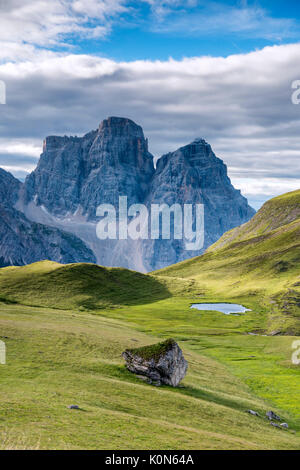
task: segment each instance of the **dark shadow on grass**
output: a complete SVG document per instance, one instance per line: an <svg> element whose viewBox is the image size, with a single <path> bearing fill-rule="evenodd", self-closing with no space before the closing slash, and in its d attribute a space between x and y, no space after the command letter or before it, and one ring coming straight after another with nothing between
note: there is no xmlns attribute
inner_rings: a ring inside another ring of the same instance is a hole
<svg viewBox="0 0 300 470"><path fill-rule="evenodd" d="M93 264L78 263L80 264L63 265L54 270L52 266L48 269L31 272L32 267L23 267L18 271L10 271L2 273L0 284L1 295L0 302L13 303L41 307L61 309L68 309L76 308L91 311L106 308L114 308L123 306L142 305L171 297L171 293L163 282L152 276L122 268L107 268Z"/></svg>
<svg viewBox="0 0 300 470"><path fill-rule="evenodd" d="M220 396L214 393L205 390L197 389L193 387L186 385L182 385L175 388L168 386L162 386L162 389L165 389L173 393L189 396L198 399L213 403L233 409L244 412L248 410L246 402L245 405L232 399Z"/></svg>
<svg viewBox="0 0 300 470"><path fill-rule="evenodd" d="M177 387L173 387L166 385L162 385L158 387L151 385L146 382L142 381L134 374L128 371L125 366L115 365L111 365L109 369L110 369L110 376L133 384L142 385L147 387L151 387L156 390L167 391L172 393L184 395L199 399L224 406L233 409L246 412L248 408L246 402L245 405L227 397L222 397L212 392L192 387L192 386L182 384Z"/></svg>
<svg viewBox="0 0 300 470"><path fill-rule="evenodd" d="M76 294L80 294L90 297L82 302L78 305L88 310L95 310L104 305L104 307L109 306L125 306L140 305L168 298L172 295L164 284L152 276L122 268L106 268L101 266L90 264L79 264L75 265L64 266L55 271L48 274L46 282L55 283L63 281L66 291L69 285L71 294L72 294L76 285Z"/></svg>

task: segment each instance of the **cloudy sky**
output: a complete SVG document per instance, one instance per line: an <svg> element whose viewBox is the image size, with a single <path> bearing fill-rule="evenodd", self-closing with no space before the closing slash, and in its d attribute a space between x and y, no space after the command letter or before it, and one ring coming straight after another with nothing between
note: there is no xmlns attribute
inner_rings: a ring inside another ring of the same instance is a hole
<svg viewBox="0 0 300 470"><path fill-rule="evenodd" d="M6 105L0 105L0 165L21 179L36 166L45 135L81 135L97 127L101 120L112 115L129 117L144 127L145 134L149 139L150 150L156 158L192 141L196 137L203 137L211 144L216 154L227 163L233 183L242 190L256 208L266 199L287 191L300 188L300 106L292 103L292 83L300 78L300 4L292 0L223 1L179 0L50 0L0 0L0 78L6 85Z"/></svg>

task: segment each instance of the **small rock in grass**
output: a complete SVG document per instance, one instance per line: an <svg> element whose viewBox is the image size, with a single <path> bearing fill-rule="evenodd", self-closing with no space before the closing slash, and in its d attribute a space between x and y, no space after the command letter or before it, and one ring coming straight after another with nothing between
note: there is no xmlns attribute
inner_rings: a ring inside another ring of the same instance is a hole
<svg viewBox="0 0 300 470"><path fill-rule="evenodd" d="M266 411L266 415L269 419L270 420L282 421L281 420L281 418L272 411L268 411L267 413Z"/></svg>
<svg viewBox="0 0 300 470"><path fill-rule="evenodd" d="M280 425L276 423L275 424L272 420L270 423L270 425L272 425L274 427L281 429Z"/></svg>
<svg viewBox="0 0 300 470"><path fill-rule="evenodd" d="M259 415L256 411L250 410L247 411L247 412L252 415L255 416L259 416Z"/></svg>
<svg viewBox="0 0 300 470"><path fill-rule="evenodd" d="M289 427L290 426L286 423L282 423L279 425L283 428L284 428L288 429Z"/></svg>
<svg viewBox="0 0 300 470"><path fill-rule="evenodd" d="M69 404L68 409L72 409L79 410L79 406L77 405L70 405Z"/></svg>

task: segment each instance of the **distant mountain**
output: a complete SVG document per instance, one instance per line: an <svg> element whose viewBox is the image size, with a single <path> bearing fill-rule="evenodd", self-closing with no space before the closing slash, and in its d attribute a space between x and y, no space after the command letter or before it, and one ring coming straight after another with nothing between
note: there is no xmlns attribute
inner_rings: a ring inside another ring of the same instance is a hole
<svg viewBox="0 0 300 470"><path fill-rule="evenodd" d="M144 137L142 128L130 120L113 117L102 122L98 130L89 133L81 138L75 137L47 137L44 142L44 149L36 169L26 180L25 188L26 202L34 201L37 206L43 206L53 215L61 218L75 215L83 215L88 220L95 220L98 205L104 203L118 205L120 195L127 195L129 204L143 201L148 190L148 186L154 172L153 157L148 151L148 143Z"/></svg>
<svg viewBox="0 0 300 470"><path fill-rule="evenodd" d="M227 168L223 161L216 157L209 144L204 139L196 139L194 142L162 157L158 161L156 171L150 185L150 190L147 201L148 205L165 203L169 205L176 204L203 204L205 212L205 236L203 248L200 252L204 253L205 249L215 242L227 231L248 221L256 212L249 206L246 198L242 196L240 192L234 188L227 174ZM185 240L154 240L144 244L143 256L147 267L151 269L157 269L199 255L198 251L185 251Z"/></svg>
<svg viewBox="0 0 300 470"><path fill-rule="evenodd" d="M192 279L208 290L212 299L241 299L241 302L250 300L260 309L266 309L266 330L270 332L300 335L300 190L270 200L260 209L250 222L228 232L215 244L210 247L205 254L159 271L155 274L170 277Z"/></svg>
<svg viewBox="0 0 300 470"><path fill-rule="evenodd" d="M120 266L145 272L166 266L201 253L227 230L246 222L256 213L248 204L246 199L233 187L227 175L226 165L216 157L207 143L202 138L159 159L155 171L152 156L148 150L148 142L144 136L142 128L129 119L114 117L102 121L98 130L89 133L82 137L47 137L44 142L44 150L36 169L26 180L16 207L31 220L69 232L80 238L94 253L98 263L105 266ZM96 209L101 204L111 204L117 208L120 196L128 196L128 205L141 202L150 208L152 204L205 204L205 236L204 247L193 252L185 250L185 240L175 240L173 235L170 240L99 240L96 235L96 224L99 219L96 215Z"/></svg>
<svg viewBox="0 0 300 470"><path fill-rule="evenodd" d="M87 262L96 262L95 258L91 250L86 247L83 242L70 233L63 232L54 227L50 227L29 221L22 213L13 207L18 198L18 194L22 187L22 184L10 174L0 168L0 267L12 265L22 265L32 263L43 259L47 259L63 263L68 263L76 261L80 259Z"/></svg>

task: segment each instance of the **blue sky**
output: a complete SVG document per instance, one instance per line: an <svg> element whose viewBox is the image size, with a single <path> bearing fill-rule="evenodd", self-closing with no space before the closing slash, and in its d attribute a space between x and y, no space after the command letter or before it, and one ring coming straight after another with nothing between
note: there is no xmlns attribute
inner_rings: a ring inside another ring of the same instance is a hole
<svg viewBox="0 0 300 470"><path fill-rule="evenodd" d="M149 140L150 150L156 159L169 151L173 151L199 137L205 138L219 157L228 165L229 174L235 186L241 189L256 209L269 198L300 187L300 106L291 104L292 83L300 78L300 2L293 0L227 0L210 2L199 0L50 0L0 0L0 79L6 83L8 104L0 106L0 166L22 179L34 169L42 149L43 138L48 135L81 135L97 127L102 120L112 115L128 117L140 124Z"/></svg>
<svg viewBox="0 0 300 470"><path fill-rule="evenodd" d="M300 3L294 0L275 0L247 1L225 0L216 2L198 1L177 1L163 2L150 0L150 3L142 1L136 2L126 2L126 11L110 20L110 31L103 38L83 40L77 37L68 42L77 47L77 51L96 54L112 58L119 61L128 61L145 59L158 60L166 60L170 57L177 59L204 55L223 56L239 53L245 53L274 44L284 44L293 42L300 37ZM97 25L97 20L89 24Z"/></svg>

